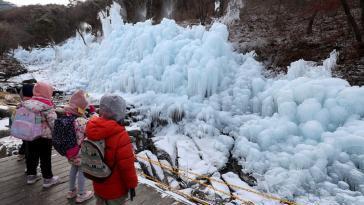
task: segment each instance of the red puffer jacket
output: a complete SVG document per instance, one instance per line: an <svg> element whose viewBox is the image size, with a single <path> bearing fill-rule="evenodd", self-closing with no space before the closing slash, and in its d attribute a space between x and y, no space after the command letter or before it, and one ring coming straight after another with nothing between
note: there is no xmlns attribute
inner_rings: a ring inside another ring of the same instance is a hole
<svg viewBox="0 0 364 205"><path fill-rule="evenodd" d="M138 182L134 162L135 157L129 136L124 127L120 125L115 121L105 119L101 117L94 117L87 123L86 130L86 134L89 139L95 141L104 139L106 144L105 153L105 158L107 163L110 167L114 167L112 175L104 183L93 183L95 194L107 200L117 199L127 194L129 189L136 188Z"/></svg>

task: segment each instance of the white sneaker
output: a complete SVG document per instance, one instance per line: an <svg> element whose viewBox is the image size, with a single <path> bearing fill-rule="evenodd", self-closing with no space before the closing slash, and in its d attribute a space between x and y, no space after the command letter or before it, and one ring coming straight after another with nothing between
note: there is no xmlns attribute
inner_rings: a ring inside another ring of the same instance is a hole
<svg viewBox="0 0 364 205"><path fill-rule="evenodd" d="M94 195L93 191L85 191L85 193L81 194L77 194L76 203L83 203L83 202L88 200L92 198Z"/></svg>
<svg viewBox="0 0 364 205"><path fill-rule="evenodd" d="M77 195L77 189L73 190L75 191L68 191L67 195L67 199L72 199L76 197Z"/></svg>
<svg viewBox="0 0 364 205"><path fill-rule="evenodd" d="M27 184L30 185L35 183L41 179L40 175L27 175Z"/></svg>
<svg viewBox="0 0 364 205"><path fill-rule="evenodd" d="M43 187L46 188L48 188L59 183L60 181L60 180L59 176L54 176L50 179L44 179L43 183Z"/></svg>

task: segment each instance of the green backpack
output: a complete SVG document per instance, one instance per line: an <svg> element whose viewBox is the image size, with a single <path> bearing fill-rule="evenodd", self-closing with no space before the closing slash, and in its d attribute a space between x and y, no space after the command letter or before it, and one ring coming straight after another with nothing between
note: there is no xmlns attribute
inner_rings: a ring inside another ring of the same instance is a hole
<svg viewBox="0 0 364 205"><path fill-rule="evenodd" d="M86 139L82 142L81 149L81 169L84 174L85 177L93 181L99 182L103 182L104 181L111 176L112 172L113 169L109 167L106 163L105 158L105 141L103 140L97 141L93 141Z"/></svg>

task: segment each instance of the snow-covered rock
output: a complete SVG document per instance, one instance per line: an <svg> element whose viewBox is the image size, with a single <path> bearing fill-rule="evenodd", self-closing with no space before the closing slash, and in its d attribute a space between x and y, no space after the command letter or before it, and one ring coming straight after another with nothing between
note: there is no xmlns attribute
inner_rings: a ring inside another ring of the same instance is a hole
<svg viewBox="0 0 364 205"><path fill-rule="evenodd" d="M215 193L222 197L224 199L229 199L231 198L231 194L229 188L221 178L221 176L219 172L215 172L211 177L210 182L215 191Z"/></svg>
<svg viewBox="0 0 364 205"><path fill-rule="evenodd" d="M150 164L148 156L146 152L148 151L144 151L142 152L141 152L136 155L137 159L139 162L141 166L141 167L146 174L150 176L154 176L152 169L152 165Z"/></svg>
<svg viewBox="0 0 364 205"><path fill-rule="evenodd" d="M148 175L153 177L153 176L157 178L157 179L162 182L166 179L165 178L164 172L158 159L152 152L148 150L144 150L144 151L138 153L137 156L138 161L142 164L142 168L144 165L144 169L146 169Z"/></svg>
<svg viewBox="0 0 364 205"><path fill-rule="evenodd" d="M279 201L275 201L270 199L268 199L262 195L257 194L255 194L260 192L251 187L245 182L240 179L239 176L231 172L222 175L222 177L228 186L234 191L232 194L236 200L239 204L245 204L241 202L249 201L254 203L254 204L275 205L280 205Z"/></svg>
<svg viewBox="0 0 364 205"><path fill-rule="evenodd" d="M215 167L211 166L207 160L202 159L196 146L193 142L192 140L186 140L180 140L176 142L177 149L179 172L180 177L185 181L189 182L190 181L197 178L199 175L203 175L207 173L212 173L216 171L217 171Z"/></svg>

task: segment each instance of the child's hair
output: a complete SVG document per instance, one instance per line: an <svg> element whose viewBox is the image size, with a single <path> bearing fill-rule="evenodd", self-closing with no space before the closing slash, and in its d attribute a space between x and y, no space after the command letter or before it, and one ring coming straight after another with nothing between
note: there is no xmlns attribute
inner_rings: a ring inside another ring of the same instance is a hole
<svg viewBox="0 0 364 205"><path fill-rule="evenodd" d="M33 92L34 84L23 84L23 85L21 89L19 94L22 100L23 99L29 98L33 97Z"/></svg>

